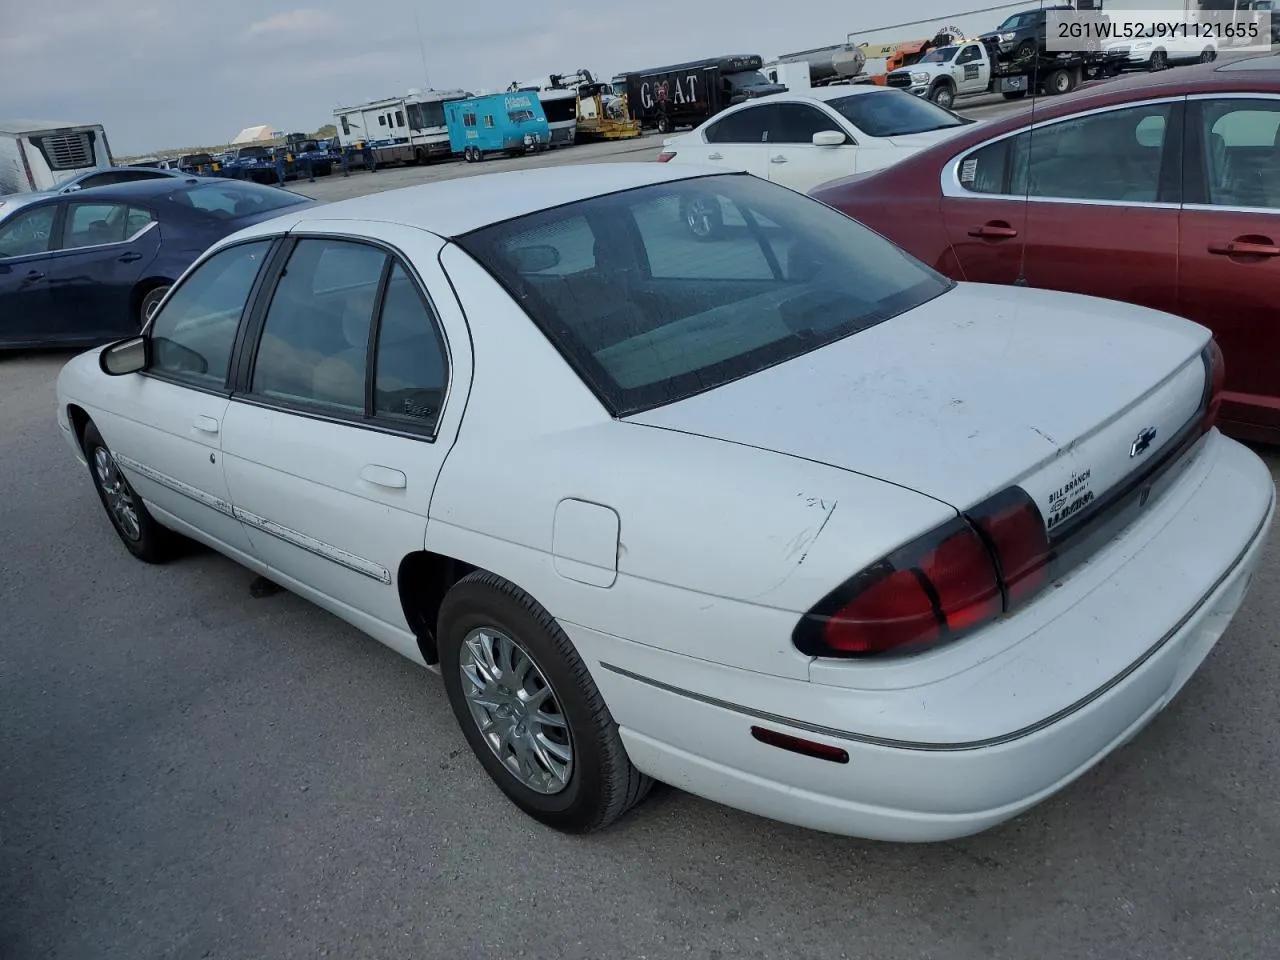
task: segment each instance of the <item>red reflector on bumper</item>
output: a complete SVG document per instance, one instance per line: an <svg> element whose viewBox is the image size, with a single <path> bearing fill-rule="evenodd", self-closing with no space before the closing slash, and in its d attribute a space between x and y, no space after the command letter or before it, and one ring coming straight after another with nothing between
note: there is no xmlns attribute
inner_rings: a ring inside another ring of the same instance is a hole
<svg viewBox="0 0 1280 960"><path fill-rule="evenodd" d="M752 735L757 741L789 751L816 758L838 763L848 763L849 757L847 751L841 748L807 740L753 725L751 729Z"/></svg>

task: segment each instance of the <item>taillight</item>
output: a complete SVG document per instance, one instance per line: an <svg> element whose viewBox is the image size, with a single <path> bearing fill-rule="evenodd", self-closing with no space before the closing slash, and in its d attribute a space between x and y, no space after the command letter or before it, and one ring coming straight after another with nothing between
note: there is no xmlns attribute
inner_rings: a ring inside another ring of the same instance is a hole
<svg viewBox="0 0 1280 960"><path fill-rule="evenodd" d="M792 636L797 649L809 656L858 657L918 652L956 639L1020 605L1048 583L1051 552L1043 518L1031 497L1019 487L1012 487L988 499L964 517L958 517L898 549L845 582L802 617Z"/></svg>
<svg viewBox="0 0 1280 960"><path fill-rule="evenodd" d="M676 152L663 150L657 158L657 162L668 162L676 156Z"/></svg>
<svg viewBox="0 0 1280 960"><path fill-rule="evenodd" d="M1202 355L1206 368L1206 386L1205 411L1202 426L1204 432L1209 431L1215 424L1220 410L1225 382L1225 360L1220 348L1215 340L1211 340Z"/></svg>

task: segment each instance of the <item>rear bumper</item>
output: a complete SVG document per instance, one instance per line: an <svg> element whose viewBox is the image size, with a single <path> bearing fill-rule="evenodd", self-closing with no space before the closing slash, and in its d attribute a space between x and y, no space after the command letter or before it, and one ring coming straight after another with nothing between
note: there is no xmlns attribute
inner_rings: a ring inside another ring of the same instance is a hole
<svg viewBox="0 0 1280 960"><path fill-rule="evenodd" d="M777 679L680 657L566 625L588 659L635 765L655 778L727 805L796 825L841 834L899 841L945 840L982 831L1015 816L1062 789L1136 734L1175 697L1215 645L1243 600L1274 515L1275 489L1268 470L1250 450L1214 434L1196 488L1171 506L1156 531L1119 568L1025 638L1007 657L975 661L970 668L928 683L855 689ZM749 733L754 724L846 750L848 764L813 759L759 743ZM1122 669L1098 674L1093 650L1104 647L1137 650ZM1196 566L1174 576L1174 564ZM1027 715L1028 702L1043 712Z"/></svg>

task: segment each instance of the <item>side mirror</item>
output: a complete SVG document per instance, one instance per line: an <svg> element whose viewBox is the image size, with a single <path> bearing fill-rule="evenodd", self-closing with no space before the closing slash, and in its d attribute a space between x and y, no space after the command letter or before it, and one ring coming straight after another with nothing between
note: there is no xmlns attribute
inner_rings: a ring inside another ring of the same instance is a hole
<svg viewBox="0 0 1280 960"><path fill-rule="evenodd" d="M147 338L139 336L114 343L103 349L99 355L100 369L109 376L119 376L138 372L146 368L149 358L149 342Z"/></svg>
<svg viewBox="0 0 1280 960"><path fill-rule="evenodd" d="M558 265L561 259L558 249L550 245L534 245L518 248L512 251L512 258L518 271L522 273L537 272L549 269Z"/></svg>
<svg viewBox="0 0 1280 960"><path fill-rule="evenodd" d="M815 146L826 147L840 146L846 143L847 138L843 132L832 130L816 132L812 137L812 142Z"/></svg>

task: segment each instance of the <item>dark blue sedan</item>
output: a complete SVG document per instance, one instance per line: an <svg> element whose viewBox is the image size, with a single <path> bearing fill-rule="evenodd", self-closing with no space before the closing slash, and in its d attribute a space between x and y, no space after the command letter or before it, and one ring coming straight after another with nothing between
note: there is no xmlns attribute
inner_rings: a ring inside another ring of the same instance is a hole
<svg viewBox="0 0 1280 960"><path fill-rule="evenodd" d="M303 209L316 201L279 188L219 179L166 177L47 196L4 198L15 202L0 205L0 348L43 346L90 346L136 333L180 274L214 241L256 222L282 215L290 208Z"/></svg>

